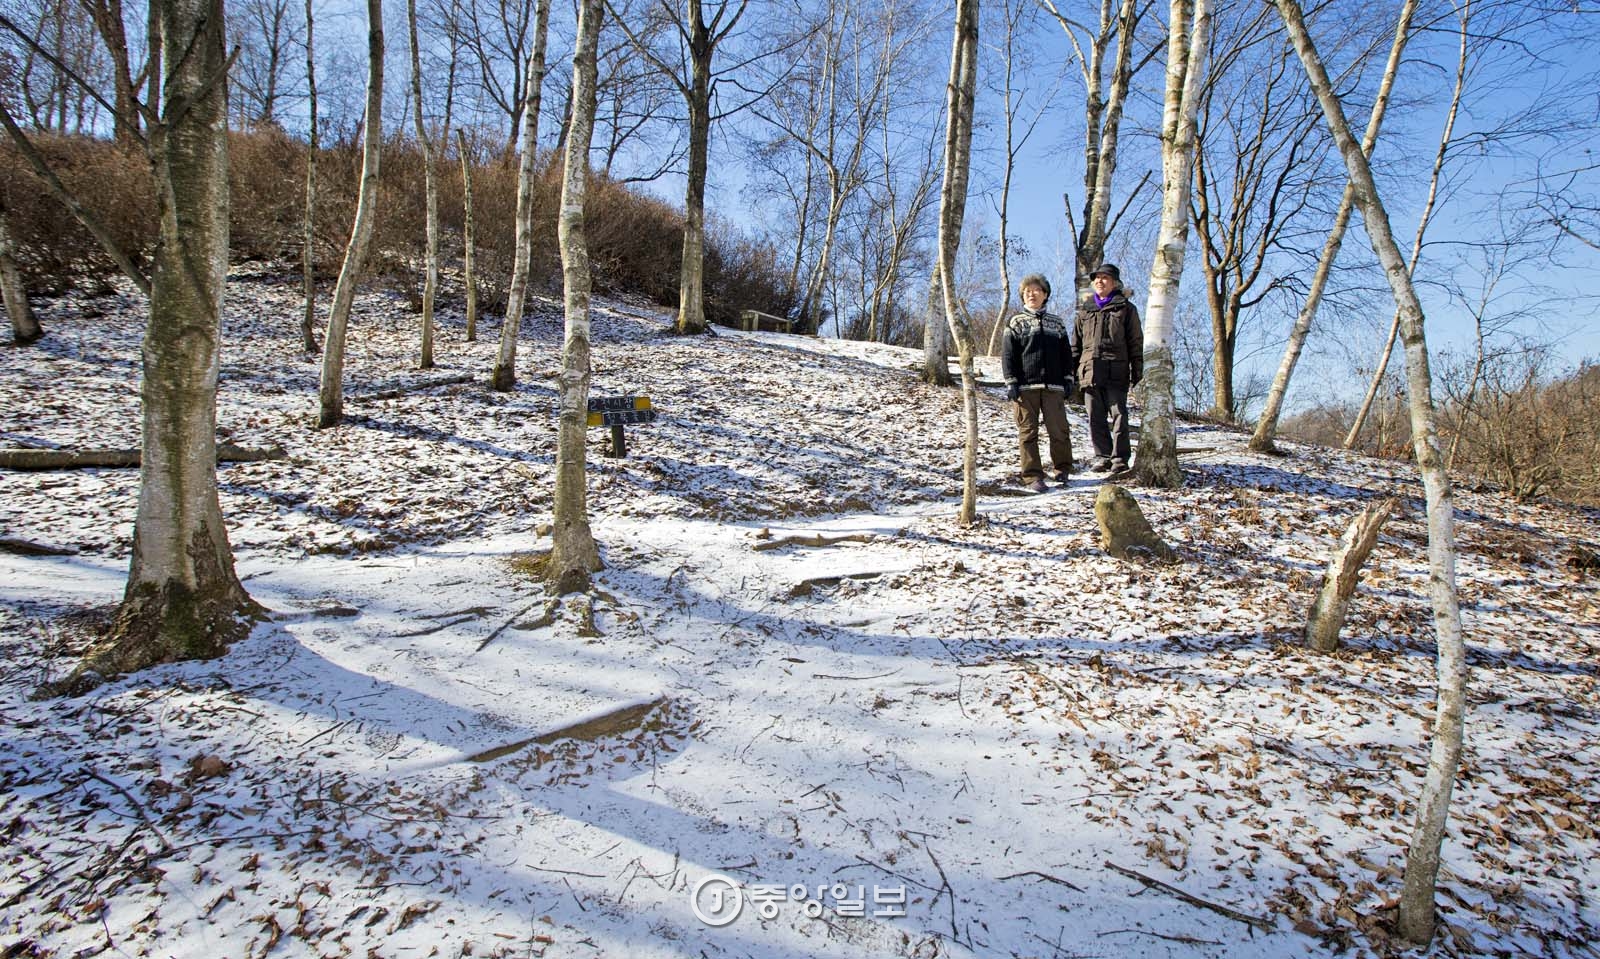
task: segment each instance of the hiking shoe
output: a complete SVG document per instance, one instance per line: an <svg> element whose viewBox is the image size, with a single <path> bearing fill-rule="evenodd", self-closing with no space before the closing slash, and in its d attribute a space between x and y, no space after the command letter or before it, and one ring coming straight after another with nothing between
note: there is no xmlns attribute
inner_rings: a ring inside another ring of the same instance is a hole
<svg viewBox="0 0 1600 959"><path fill-rule="evenodd" d="M1112 466L1112 461L1106 457L1098 457L1089 465L1088 470L1092 472L1106 472L1110 470Z"/></svg>
<svg viewBox="0 0 1600 959"><path fill-rule="evenodd" d="M1037 478L1026 484L1025 488L1035 493L1043 493L1047 491L1048 487L1043 478Z"/></svg>
<svg viewBox="0 0 1600 959"><path fill-rule="evenodd" d="M1126 463L1119 460L1111 462L1109 470L1108 476L1114 477L1121 476L1130 472L1130 466Z"/></svg>

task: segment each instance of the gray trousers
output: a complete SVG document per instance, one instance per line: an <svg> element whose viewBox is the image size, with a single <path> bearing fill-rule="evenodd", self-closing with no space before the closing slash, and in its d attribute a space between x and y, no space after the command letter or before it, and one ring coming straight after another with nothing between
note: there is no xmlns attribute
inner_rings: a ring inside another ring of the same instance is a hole
<svg viewBox="0 0 1600 959"><path fill-rule="evenodd" d="M1128 465L1131 461L1127 405L1128 386L1095 385L1083 389L1091 442L1096 458L1106 458Z"/></svg>

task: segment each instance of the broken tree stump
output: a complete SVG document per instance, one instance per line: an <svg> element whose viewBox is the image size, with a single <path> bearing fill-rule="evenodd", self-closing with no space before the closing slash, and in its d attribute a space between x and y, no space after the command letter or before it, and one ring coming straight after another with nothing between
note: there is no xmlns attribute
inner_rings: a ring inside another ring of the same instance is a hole
<svg viewBox="0 0 1600 959"><path fill-rule="evenodd" d="M1390 497L1369 506L1355 517L1346 531L1323 576L1317 597L1309 613L1304 633L1307 646L1319 652L1330 653L1336 650L1349 605L1359 582L1360 571L1375 545L1381 528L1398 504L1397 498Z"/></svg>
<svg viewBox="0 0 1600 959"><path fill-rule="evenodd" d="M1150 558L1170 560L1175 556L1173 551L1154 531L1144 516L1132 494L1115 483L1103 483L1099 491L1094 506L1094 513L1100 528L1102 547L1112 556L1126 560Z"/></svg>

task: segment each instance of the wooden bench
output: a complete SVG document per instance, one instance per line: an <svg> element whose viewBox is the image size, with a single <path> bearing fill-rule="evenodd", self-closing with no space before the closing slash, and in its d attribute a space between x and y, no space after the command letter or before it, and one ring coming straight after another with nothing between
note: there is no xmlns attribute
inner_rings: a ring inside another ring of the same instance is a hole
<svg viewBox="0 0 1600 959"><path fill-rule="evenodd" d="M741 312L741 329L745 331L767 331L789 333L793 332L793 321L788 319L754 310L746 310Z"/></svg>

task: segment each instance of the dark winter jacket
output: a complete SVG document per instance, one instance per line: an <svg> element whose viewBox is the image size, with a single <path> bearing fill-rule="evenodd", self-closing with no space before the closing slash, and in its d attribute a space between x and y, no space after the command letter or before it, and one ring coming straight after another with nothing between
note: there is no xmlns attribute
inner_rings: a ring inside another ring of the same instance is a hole
<svg viewBox="0 0 1600 959"><path fill-rule="evenodd" d="M1024 388L1041 386L1070 392L1075 350L1073 331L1062 318L1046 311L1033 312L1025 310L1016 314L1008 321L1002 351L1002 373L1006 383Z"/></svg>
<svg viewBox="0 0 1600 959"><path fill-rule="evenodd" d="M1129 387L1137 385L1142 377L1143 347L1143 334L1137 309L1118 288L1104 307L1097 307L1092 292L1080 305L1075 318L1075 337L1078 347L1076 372L1079 384L1085 388L1093 386Z"/></svg>

